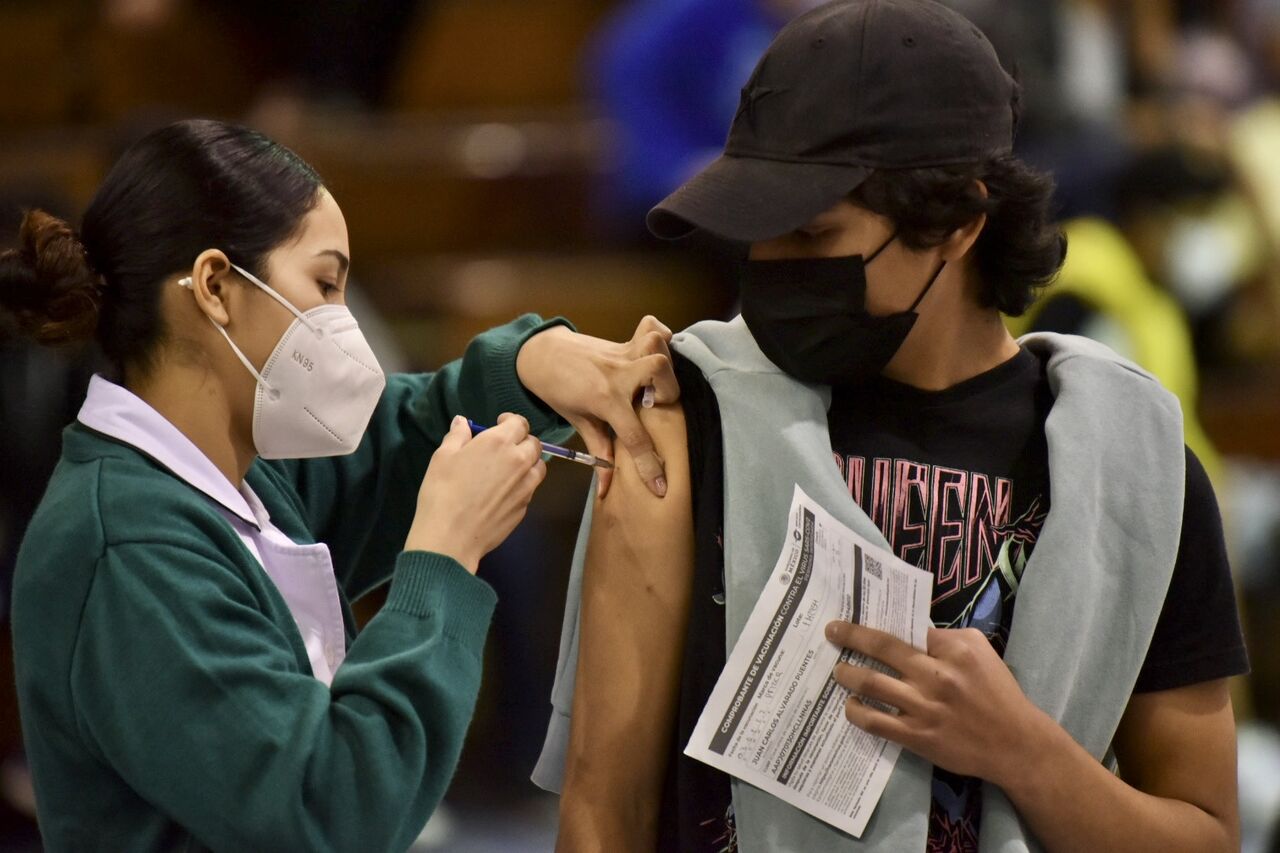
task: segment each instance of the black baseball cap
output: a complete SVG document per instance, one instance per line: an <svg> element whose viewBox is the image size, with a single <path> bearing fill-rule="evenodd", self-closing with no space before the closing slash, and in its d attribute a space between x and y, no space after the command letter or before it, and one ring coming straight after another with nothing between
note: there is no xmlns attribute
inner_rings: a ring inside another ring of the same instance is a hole
<svg viewBox="0 0 1280 853"><path fill-rule="evenodd" d="M845 197L877 169L926 167L979 162L1012 149L1018 88L982 32L962 15L932 0L836 0L800 16L783 28L760 60L744 90L722 155L649 212L647 226L658 237L675 240L701 230L723 240L746 243L773 238L794 230Z"/></svg>

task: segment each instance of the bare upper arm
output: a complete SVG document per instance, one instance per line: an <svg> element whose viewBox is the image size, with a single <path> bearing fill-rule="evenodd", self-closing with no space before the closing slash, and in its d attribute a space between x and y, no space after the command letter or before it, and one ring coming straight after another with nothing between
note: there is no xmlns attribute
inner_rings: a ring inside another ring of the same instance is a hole
<svg viewBox="0 0 1280 853"><path fill-rule="evenodd" d="M1150 795L1188 802L1220 820L1232 835L1238 839L1237 763L1235 720L1226 678L1174 689L1133 695L1117 732L1114 745L1122 778L1134 787Z"/></svg>
<svg viewBox="0 0 1280 853"><path fill-rule="evenodd" d="M622 672L632 673L653 687L657 669L672 666L671 649L682 649L693 564L693 533L690 479L684 415L679 403L640 411L641 419L665 464L669 490L663 499L652 494L638 474L625 448L618 446L615 479L607 495L595 502L583 578L583 625L580 646L588 660L608 659L614 679Z"/></svg>
<svg viewBox="0 0 1280 853"><path fill-rule="evenodd" d="M623 837L630 844L654 832L662 781L671 752L693 571L693 532L690 477L683 409L676 404L640 411L640 417L665 463L668 488L665 498L655 497L640 478L625 448L618 445L615 478L606 497L595 501L584 569L579 632L579 655L561 815L561 849L610 848Z"/></svg>

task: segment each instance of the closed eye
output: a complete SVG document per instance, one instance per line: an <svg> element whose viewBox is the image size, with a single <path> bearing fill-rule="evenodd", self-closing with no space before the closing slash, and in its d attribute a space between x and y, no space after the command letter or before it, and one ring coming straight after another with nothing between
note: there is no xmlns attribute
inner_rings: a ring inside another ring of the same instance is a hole
<svg viewBox="0 0 1280 853"><path fill-rule="evenodd" d="M322 280L317 280L317 283L320 287L322 293L326 298L332 294L340 291L336 284Z"/></svg>

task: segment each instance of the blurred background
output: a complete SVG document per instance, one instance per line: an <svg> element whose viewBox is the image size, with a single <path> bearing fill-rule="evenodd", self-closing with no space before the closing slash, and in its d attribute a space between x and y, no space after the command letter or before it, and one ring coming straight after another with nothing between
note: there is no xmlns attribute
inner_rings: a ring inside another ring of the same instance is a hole
<svg viewBox="0 0 1280 853"><path fill-rule="evenodd" d="M586 333L623 340L647 312L676 328L734 311L733 271L713 258L659 244L644 233L643 212L718 152L754 62L786 19L818 4L796 0L2 0L0 18L0 247L12 246L23 207L40 206L75 222L112 161L139 134L181 117L210 116L248 123L295 149L318 169L348 218L354 260L352 302L388 369L429 370L460 354L471 335L525 311L567 315ZM1184 401L1188 441L1209 467L1222 503L1254 671L1237 685L1245 851L1275 850L1280 800L1280 282L1280 0L950 0L984 29L1025 87L1018 153L1058 176L1058 208L1072 245L1064 275L1030 314L1011 326L1081 332L1102 340L1155 372ZM501 594L479 708L453 789L414 850L549 851L555 833L555 800L527 782L547 719L568 563L589 481L575 466L556 467L517 534L480 571ZM0 612L5 612L16 546L58 453L58 428L72 419L97 360L92 352L51 353L27 348L0 326ZM0 658L0 851L41 849L22 748L5 623ZM359 605L366 620L380 603L373 596Z"/></svg>

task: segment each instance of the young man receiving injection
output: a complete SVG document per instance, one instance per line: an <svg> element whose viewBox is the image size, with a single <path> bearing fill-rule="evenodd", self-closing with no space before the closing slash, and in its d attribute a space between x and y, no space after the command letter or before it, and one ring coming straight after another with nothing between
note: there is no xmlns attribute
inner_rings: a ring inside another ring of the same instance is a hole
<svg viewBox="0 0 1280 853"><path fill-rule="evenodd" d="M838 0L796 20L776 38L745 89L723 156L651 212L650 229L668 239L693 234L749 247L742 275L742 318L695 326L673 339L683 402L641 413L667 463L668 498L652 499L622 459L610 494L593 507L571 585L551 732L535 780L562 793L560 850L801 851L1229 850L1238 848L1234 721L1225 679L1247 668L1216 502L1202 466L1184 446L1179 405L1149 375L1094 342L1064 336L1009 337L1000 313L1019 314L1061 266L1065 245L1047 217L1052 183L1011 156L1018 92L983 36L964 18L929 0ZM845 709L850 723L905 746L865 835L856 840L761 791L681 755L694 724L779 552L793 488L797 484L855 531L936 576L927 653L860 626L833 623L828 639L888 664L899 679L842 664L834 675L853 693ZM897 717L878 712L858 696L893 704Z"/></svg>

